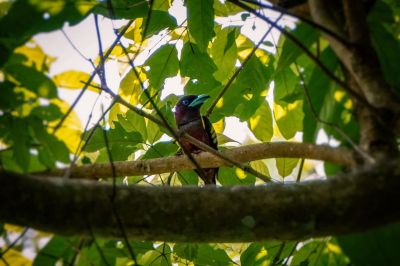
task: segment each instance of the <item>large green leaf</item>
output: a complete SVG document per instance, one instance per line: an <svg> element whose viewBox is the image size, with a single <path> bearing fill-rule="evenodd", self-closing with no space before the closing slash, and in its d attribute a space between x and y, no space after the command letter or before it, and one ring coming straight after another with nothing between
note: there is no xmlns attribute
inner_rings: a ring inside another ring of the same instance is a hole
<svg viewBox="0 0 400 266"><path fill-rule="evenodd" d="M298 100L293 103L289 104L283 102L279 105L275 103L274 110L274 116L278 127L280 132L285 139L290 139L294 137L296 133L303 129L303 124L302 124L304 116L303 109L303 101Z"/></svg>
<svg viewBox="0 0 400 266"><path fill-rule="evenodd" d="M206 91L212 90L218 83L213 76L213 74L217 69L216 65L207 53L200 51L197 45L193 43L185 43L182 49L180 63L180 70L182 76L190 77L191 79L189 82L189 84L197 85L202 88Z"/></svg>
<svg viewBox="0 0 400 266"><path fill-rule="evenodd" d="M253 133L259 140L264 142L269 141L270 141L273 135L273 126L272 113L270 108L267 102L265 102L261 104L261 105L254 114L247 122L249 127Z"/></svg>
<svg viewBox="0 0 400 266"><path fill-rule="evenodd" d="M16 85L8 81L3 81L5 82L0 82L0 89L1 93L0 102L0 106L1 110L5 111L9 111L21 105L24 101L24 97L22 93L16 91Z"/></svg>
<svg viewBox="0 0 400 266"><path fill-rule="evenodd" d="M303 98L303 92L300 87L300 80L298 76L294 73L292 69L288 67L288 68L283 69L277 73L274 77L274 83L275 81L274 90L274 102L281 105L293 103L294 101L299 100Z"/></svg>
<svg viewBox="0 0 400 266"><path fill-rule="evenodd" d="M146 36L150 36L161 31L161 30L168 29L174 29L177 27L177 23L176 19L167 12L165 11L153 10L151 13L151 17L146 30ZM143 28L146 23L146 18L143 24ZM168 3L168 0L164 2Z"/></svg>
<svg viewBox="0 0 400 266"><path fill-rule="evenodd" d="M59 140L55 137L47 132L46 128L43 125L41 120L31 118L29 122L30 125L33 130L35 137L42 146L46 153L41 155L45 156L40 158L46 161L42 161L45 165L55 167L54 163L57 161L60 161L64 163L69 163L69 151L65 143Z"/></svg>
<svg viewBox="0 0 400 266"><path fill-rule="evenodd" d="M278 47L282 47L282 49L279 53L279 59L277 65L276 71L278 72L283 70L287 67L294 63L299 56L303 54L303 50L300 48L292 41L287 38L282 34L280 39ZM311 45L317 41L319 36L318 32L315 28L303 23L299 23L294 30L290 31L292 35L302 43L305 47L310 48Z"/></svg>
<svg viewBox="0 0 400 266"><path fill-rule="evenodd" d="M268 89L270 78L272 74L272 63L269 62L267 67L257 56L252 56L245 66L241 70L235 81L228 89L224 95L220 104L217 105L213 113L215 121L227 116L236 116L242 121L247 121L256 111L263 102L265 102L265 97ZM211 97L220 92L218 90L210 93Z"/></svg>
<svg viewBox="0 0 400 266"><path fill-rule="evenodd" d="M217 80L221 82L225 82L229 79L233 72L237 58L237 49L235 40L239 32L237 27L227 27L226 28L218 30L216 37L213 42L211 49L211 56L213 60L218 68L218 71L214 72L214 76Z"/></svg>
<svg viewBox="0 0 400 266"><path fill-rule="evenodd" d="M74 245L78 245L76 240L58 236L53 236L50 240L39 252L34 261L33 266L53 265L57 265L57 261L62 261L66 263L70 262L70 260L74 254L74 248L73 250Z"/></svg>
<svg viewBox="0 0 400 266"><path fill-rule="evenodd" d="M174 245L173 249L175 254L179 256L179 257L190 261L194 261L197 257L198 253L198 244L184 243L178 243Z"/></svg>
<svg viewBox="0 0 400 266"><path fill-rule="evenodd" d="M148 14L149 6L148 1L136 0L112 0L110 1L103 2L94 9L94 13L101 14L101 15L115 19L133 19L146 16Z"/></svg>
<svg viewBox="0 0 400 266"><path fill-rule="evenodd" d="M13 157L15 161L22 170L27 171L29 166L30 160L30 154L29 150L30 146L30 140L31 138L29 134L27 121L24 119L17 119L19 118L11 120L10 126L10 137L13 143Z"/></svg>
<svg viewBox="0 0 400 266"><path fill-rule="evenodd" d="M149 79L150 84L157 90L161 89L163 85L166 78L175 76L178 72L179 68L179 63L177 54L177 50L175 45L165 45L160 48L146 60L145 64L151 68L147 72Z"/></svg>
<svg viewBox="0 0 400 266"><path fill-rule="evenodd" d="M49 98L55 98L57 95L57 88L53 81L49 78L42 72L37 71L34 67L29 67L19 64L13 64L11 65L7 65L6 72L14 78L21 85L25 87L35 93L38 97Z"/></svg>
<svg viewBox="0 0 400 266"><path fill-rule="evenodd" d="M116 161L122 160L126 160L128 156L137 150L138 144L143 142L143 139L140 133L136 132L128 132L122 127L120 123L114 121L114 128L106 131L106 135L109 147L112 155L112 159ZM97 162L108 162L109 160L107 152L104 133L102 128L97 128L91 138L88 142L85 147L85 151L92 152L101 150L100 156L98 158ZM84 136L85 140L89 133L85 133ZM91 129L87 132L91 132Z"/></svg>
<svg viewBox="0 0 400 266"><path fill-rule="evenodd" d="M326 240L317 240L317 239L304 244L298 251L293 254L292 265L330 265L334 266L349 265L349 260L342 252L340 248L334 242Z"/></svg>
<svg viewBox="0 0 400 266"><path fill-rule="evenodd" d="M199 244L198 247L197 252L197 256L195 260L195 264L198 265L214 265L218 266L227 265L231 265L232 261L231 260L225 251L219 248L211 246L212 245L206 244Z"/></svg>
<svg viewBox="0 0 400 266"><path fill-rule="evenodd" d="M331 87L334 85L330 77L327 76L320 68L316 67L312 73L309 82L305 85L309 95L310 95L312 107L319 119L324 119L327 117L321 117L321 111L324 105L326 106L333 104L331 103L337 100L329 94ZM303 127L303 141L308 142L315 142L319 128L317 126L317 120L311 110L311 107L309 102L305 100L303 107L304 114ZM323 64L334 74L336 69L339 65L337 59L334 53L330 48L326 48L321 54L320 59Z"/></svg>
<svg viewBox="0 0 400 266"><path fill-rule="evenodd" d="M390 5L382 1L377 1L368 18L368 22L371 35L371 39L374 47L378 55L381 67L384 73L386 80L400 93L400 76L398 70L398 63L400 60L400 40L393 26L396 25L395 15L392 9L396 5L392 4Z"/></svg>
<svg viewBox="0 0 400 266"><path fill-rule="evenodd" d="M283 178L284 178L291 174L296 166L299 160L300 159L292 158L276 158L276 164L278 171L279 175Z"/></svg>
<svg viewBox="0 0 400 266"><path fill-rule="evenodd" d="M147 140L147 134L146 123L144 117L141 116L134 112L130 110L128 110L128 112L124 115L118 115L118 121L124 129L128 132L135 132L141 134L143 140Z"/></svg>
<svg viewBox="0 0 400 266"><path fill-rule="evenodd" d="M253 175L249 174L238 168L234 168L220 167L218 174L218 181L224 186L239 185L237 184L246 185L252 185L255 183L256 179Z"/></svg>
<svg viewBox="0 0 400 266"><path fill-rule="evenodd" d="M142 160L146 159L157 158L175 155L178 151L178 147L175 143L171 142L158 142L150 147L146 152L141 158Z"/></svg>
<svg viewBox="0 0 400 266"><path fill-rule="evenodd" d="M214 15L213 0L189 0L191 1L186 1L187 11L188 28L191 35L194 39L198 46L201 51L206 51L209 42L213 36L214 22Z"/></svg>
<svg viewBox="0 0 400 266"><path fill-rule="evenodd" d="M140 256L139 261L138 261L140 265L154 265L167 266L171 265L171 249L169 245L170 244L164 243L158 247L154 250L149 251L144 254L144 255Z"/></svg>
<svg viewBox="0 0 400 266"><path fill-rule="evenodd" d="M287 257L291 254L293 250L296 243L292 242L280 242L273 241L269 242L263 242L251 243L243 253L241 254L240 259L241 265L251 266L266 265L281 265L283 261L288 259ZM295 265L294 263L289 265Z"/></svg>

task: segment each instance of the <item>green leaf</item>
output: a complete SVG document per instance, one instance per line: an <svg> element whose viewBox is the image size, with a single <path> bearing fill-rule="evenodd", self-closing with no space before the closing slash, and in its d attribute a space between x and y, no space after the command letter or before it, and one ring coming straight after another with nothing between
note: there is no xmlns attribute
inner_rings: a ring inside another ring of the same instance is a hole
<svg viewBox="0 0 400 266"><path fill-rule="evenodd" d="M257 110L253 116L247 122L249 127L253 133L260 141L265 142L270 141L273 135L273 126L272 113L269 106L267 102L265 102L261 104L261 105Z"/></svg>
<svg viewBox="0 0 400 266"><path fill-rule="evenodd" d="M185 2L187 7L187 12L188 28L191 35L193 37L201 51L206 51L208 46L209 42L213 36L214 22L214 15L213 0L191 0Z"/></svg>
<svg viewBox="0 0 400 266"><path fill-rule="evenodd" d="M6 69L7 73L11 75L15 79L23 86L33 92L40 97L47 98L53 98L57 97L57 88L53 81L44 74L36 70L35 68L22 65L12 64L14 65L7 65Z"/></svg>
<svg viewBox="0 0 400 266"><path fill-rule="evenodd" d="M162 87L166 78L175 76L178 72L179 68L179 63L177 54L177 50L175 45L165 45L160 48L146 60L145 65L149 66L151 70L147 71L150 83L155 89L160 90Z"/></svg>
<svg viewBox="0 0 400 266"><path fill-rule="evenodd" d="M44 126L40 120L31 118L29 124L33 130L35 137L43 147L45 149L49 152L45 157L40 158L48 158L49 155L56 161L60 161L64 163L68 163L70 161L69 156L69 151L65 143L59 140L53 135L49 134ZM46 165L50 164L47 161Z"/></svg>
<svg viewBox="0 0 400 266"><path fill-rule="evenodd" d="M181 171L177 173L176 174L179 180L182 185L198 185L199 181L199 177L198 176L195 172L191 170L186 170L188 171Z"/></svg>
<svg viewBox="0 0 400 266"><path fill-rule="evenodd" d="M258 57L252 56L246 65L242 69L234 82L224 95L222 99L222 104L216 106L216 108L213 114L216 120L223 117L230 116L236 116L242 121L247 121L256 111L263 102L265 102L265 96L267 92L269 84L269 78L271 77L272 65L269 61L267 67ZM219 93L219 89L216 93ZM214 95L210 93L212 97Z"/></svg>
<svg viewBox="0 0 400 266"><path fill-rule="evenodd" d="M249 174L238 168L234 168L220 167L217 180L224 186L229 186L241 184L244 185L252 185L255 183L256 179L254 176Z"/></svg>
<svg viewBox="0 0 400 266"><path fill-rule="evenodd" d="M292 103L297 100L303 99L303 92L300 86L300 78L293 72L291 68L286 68L276 73L274 77L275 86L274 87L274 102L278 104Z"/></svg>
<svg viewBox="0 0 400 266"><path fill-rule="evenodd" d="M386 265L397 265L400 259L400 255L397 248L400 240L400 224L389 225L378 229L370 230L366 232L337 237L339 243L344 252L351 260L352 264L357 265L369 266L370 265L382 265L382 261Z"/></svg>
<svg viewBox="0 0 400 266"><path fill-rule="evenodd" d="M312 106L319 118L325 121L325 117L321 117L321 111L324 105L326 106L332 104L332 102L335 102L335 97L329 94L332 85L333 87L334 85L331 80L320 68L316 67L312 73L310 80L307 85L308 94L309 94L311 98ZM317 121L314 115L311 111L309 102L305 101L303 108L304 115L303 126L303 141L308 142L314 142L317 136L319 128L317 126ZM322 63L326 66L334 73L339 65L335 55L333 51L329 47L321 53L320 59ZM327 120L331 123L333 121Z"/></svg>
<svg viewBox="0 0 400 266"><path fill-rule="evenodd" d="M198 265L218 265L216 266L231 265L232 261L224 250L220 249L221 248L214 247L208 244L199 244L198 246L197 253L197 257L195 260L195 264Z"/></svg>
<svg viewBox="0 0 400 266"><path fill-rule="evenodd" d="M63 262L68 263L70 258L74 253L73 247L77 241L71 240L67 238L58 236L54 236L39 252L34 261L33 266L56 265L60 258Z"/></svg>
<svg viewBox="0 0 400 266"><path fill-rule="evenodd" d="M229 79L233 72L237 58L237 49L235 41L236 37L238 34L238 28L232 27L226 27L226 28L218 30L216 37L213 42L211 49L211 55L215 64L219 69L213 74L216 79L221 82L225 82Z"/></svg>
<svg viewBox="0 0 400 266"><path fill-rule="evenodd" d="M30 154L29 150L30 146L30 137L28 131L28 127L25 119L12 119L11 124L10 137L13 142L13 157L18 166L24 171L26 172L28 169L30 161Z"/></svg>
<svg viewBox="0 0 400 266"><path fill-rule="evenodd" d="M153 10L151 14L151 17L147 27L146 36L147 37L148 37L161 31L161 30L168 29L175 29L177 26L177 20L166 11ZM144 27L145 26L147 17L146 17L142 25ZM168 1L164 1L167 3L168 5ZM155 5L155 3L152 4ZM144 30L143 28L141 29Z"/></svg>
<svg viewBox="0 0 400 266"><path fill-rule="evenodd" d="M165 243L158 247L154 250L146 252L143 256L140 257L138 261L140 265L154 265L167 266L171 265L171 249L169 245Z"/></svg>
<svg viewBox="0 0 400 266"><path fill-rule="evenodd" d="M148 13L149 7L147 1L137 0L111 0L112 11L111 9L110 11L109 2L103 2L95 8L93 12L113 19L133 19L146 16Z"/></svg>
<svg viewBox="0 0 400 266"><path fill-rule="evenodd" d="M59 119L63 116L63 114L58 106L53 104L49 104L51 105L43 106L38 106L34 108L31 112L31 115L35 116L44 121L48 121L46 122L53 121Z"/></svg>
<svg viewBox="0 0 400 266"><path fill-rule="evenodd" d="M181 52L180 69L182 76L190 77L192 80L187 83L198 87L202 87L205 92L209 91L215 88L219 84L212 75L217 69L217 68L213 61L206 52L201 52L196 44L190 43L185 43ZM188 91L185 87L185 91L188 92ZM195 93L200 94L200 91Z"/></svg>
<svg viewBox="0 0 400 266"><path fill-rule="evenodd" d="M267 165L261 160L256 160L258 161L254 161L250 162L250 166L255 170L264 175L270 177L270 174Z"/></svg>
<svg viewBox="0 0 400 266"><path fill-rule="evenodd" d="M334 241L330 240L329 241L325 240L322 241L317 239L313 239L315 240L309 242L302 245L300 249L294 252L291 264L294 265L350 265L349 260L343 253L338 245Z"/></svg>
<svg viewBox="0 0 400 266"><path fill-rule="evenodd" d="M252 266L262 265L265 263L267 256L267 251L262 243L251 243L247 249L241 254L240 259L241 265Z"/></svg>
<svg viewBox="0 0 400 266"><path fill-rule="evenodd" d="M276 164L278 171L279 175L283 178L284 178L290 175L293 171L295 167L296 167L299 160L300 159L288 158L276 158Z"/></svg>
<svg viewBox="0 0 400 266"><path fill-rule="evenodd" d="M162 137L163 133L160 129L160 126L155 123L151 121L146 119L147 127L147 141L152 144L153 143L160 139Z"/></svg>
<svg viewBox="0 0 400 266"><path fill-rule="evenodd" d="M141 134L143 140L147 140L147 132L145 118L139 115L131 110L127 110L129 111L124 115L118 115L118 121L124 129L128 132L135 132Z"/></svg>
<svg viewBox="0 0 400 266"><path fill-rule="evenodd" d="M381 22L374 19L369 20L369 25L371 32L372 42L376 52L377 52L379 59L380 65L382 68L385 78L393 88L394 87L399 93L400 89L400 76L398 73L398 63L400 59L400 40L384 26ZM377 2L382 4L382 1Z"/></svg>
<svg viewBox="0 0 400 266"><path fill-rule="evenodd" d="M275 104L274 109L274 116L278 127L280 131L284 138L289 139L294 138L295 134L303 129L303 120L304 116L303 109L303 101L297 101L291 104L287 104L282 102L281 105Z"/></svg>
<svg viewBox="0 0 400 266"><path fill-rule="evenodd" d="M303 54L303 50L301 50L298 46L288 39L282 34L279 42L284 44L279 44L278 47L282 47L279 58L277 63L277 67L276 72L281 71L285 69L293 63L299 56ZM310 26L303 23L299 23L293 31L291 31L292 35L299 40L300 40L303 45L308 48L317 41L319 36L318 32L315 28Z"/></svg>
<svg viewBox="0 0 400 266"><path fill-rule="evenodd" d="M174 245L173 249L174 253L180 257L181 258L186 259L190 261L194 261L197 258L198 254L198 244L184 243L178 243Z"/></svg>
<svg viewBox="0 0 400 266"><path fill-rule="evenodd" d="M227 1L223 2L219 1L214 1L214 10L215 16L222 17L227 17L232 15L236 15L238 13L243 12L243 9L232 3Z"/></svg>
<svg viewBox="0 0 400 266"><path fill-rule="evenodd" d="M0 106L1 110L8 110L13 109L23 104L24 100L24 95L21 93L15 91L15 84L12 83L8 81L3 81L5 82L0 82L0 89L1 93L0 102Z"/></svg>
<svg viewBox="0 0 400 266"><path fill-rule="evenodd" d="M120 123L114 121L114 128L106 131L107 140L109 145L112 156L114 161L121 160L126 160L128 156L137 150L137 145L143 141L141 134L137 132L128 132L122 127ZM92 152L100 150L102 155L98 158L97 162L103 161L105 162L109 161L105 142L104 133L102 128L97 128L94 133L92 137L86 146L84 151ZM85 140L88 132L84 134ZM87 131L91 133L91 129Z"/></svg>
<svg viewBox="0 0 400 266"><path fill-rule="evenodd" d="M174 143L170 142L158 142L150 147L146 152L141 159L143 160L146 159L157 158L175 155L178 150L178 146Z"/></svg>

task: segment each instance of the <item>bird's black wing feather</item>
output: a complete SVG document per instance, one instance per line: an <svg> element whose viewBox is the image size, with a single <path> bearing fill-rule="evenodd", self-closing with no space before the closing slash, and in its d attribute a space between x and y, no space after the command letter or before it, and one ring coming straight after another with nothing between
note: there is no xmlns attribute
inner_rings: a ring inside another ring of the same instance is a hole
<svg viewBox="0 0 400 266"><path fill-rule="evenodd" d="M218 150L218 143L216 133L211 123L207 117L206 116L202 116L203 123L206 133L207 131L208 137L209 137L211 141L211 145L210 146L216 150Z"/></svg>

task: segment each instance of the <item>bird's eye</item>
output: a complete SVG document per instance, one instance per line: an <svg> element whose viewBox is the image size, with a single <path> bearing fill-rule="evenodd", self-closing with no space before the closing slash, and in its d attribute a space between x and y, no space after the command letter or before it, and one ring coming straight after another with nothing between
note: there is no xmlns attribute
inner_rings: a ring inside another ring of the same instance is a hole
<svg viewBox="0 0 400 266"><path fill-rule="evenodd" d="M184 105L188 105L189 104L189 100L183 100L182 103Z"/></svg>

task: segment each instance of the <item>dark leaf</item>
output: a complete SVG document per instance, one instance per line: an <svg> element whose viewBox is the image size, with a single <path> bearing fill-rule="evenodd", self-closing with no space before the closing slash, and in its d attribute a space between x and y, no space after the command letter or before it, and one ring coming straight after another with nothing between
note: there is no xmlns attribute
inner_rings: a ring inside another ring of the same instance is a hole
<svg viewBox="0 0 400 266"><path fill-rule="evenodd" d="M200 51L206 51L208 46L209 42L213 36L214 22L214 15L213 0L192 0L185 2L187 7L187 15L189 32L194 39L198 46Z"/></svg>

